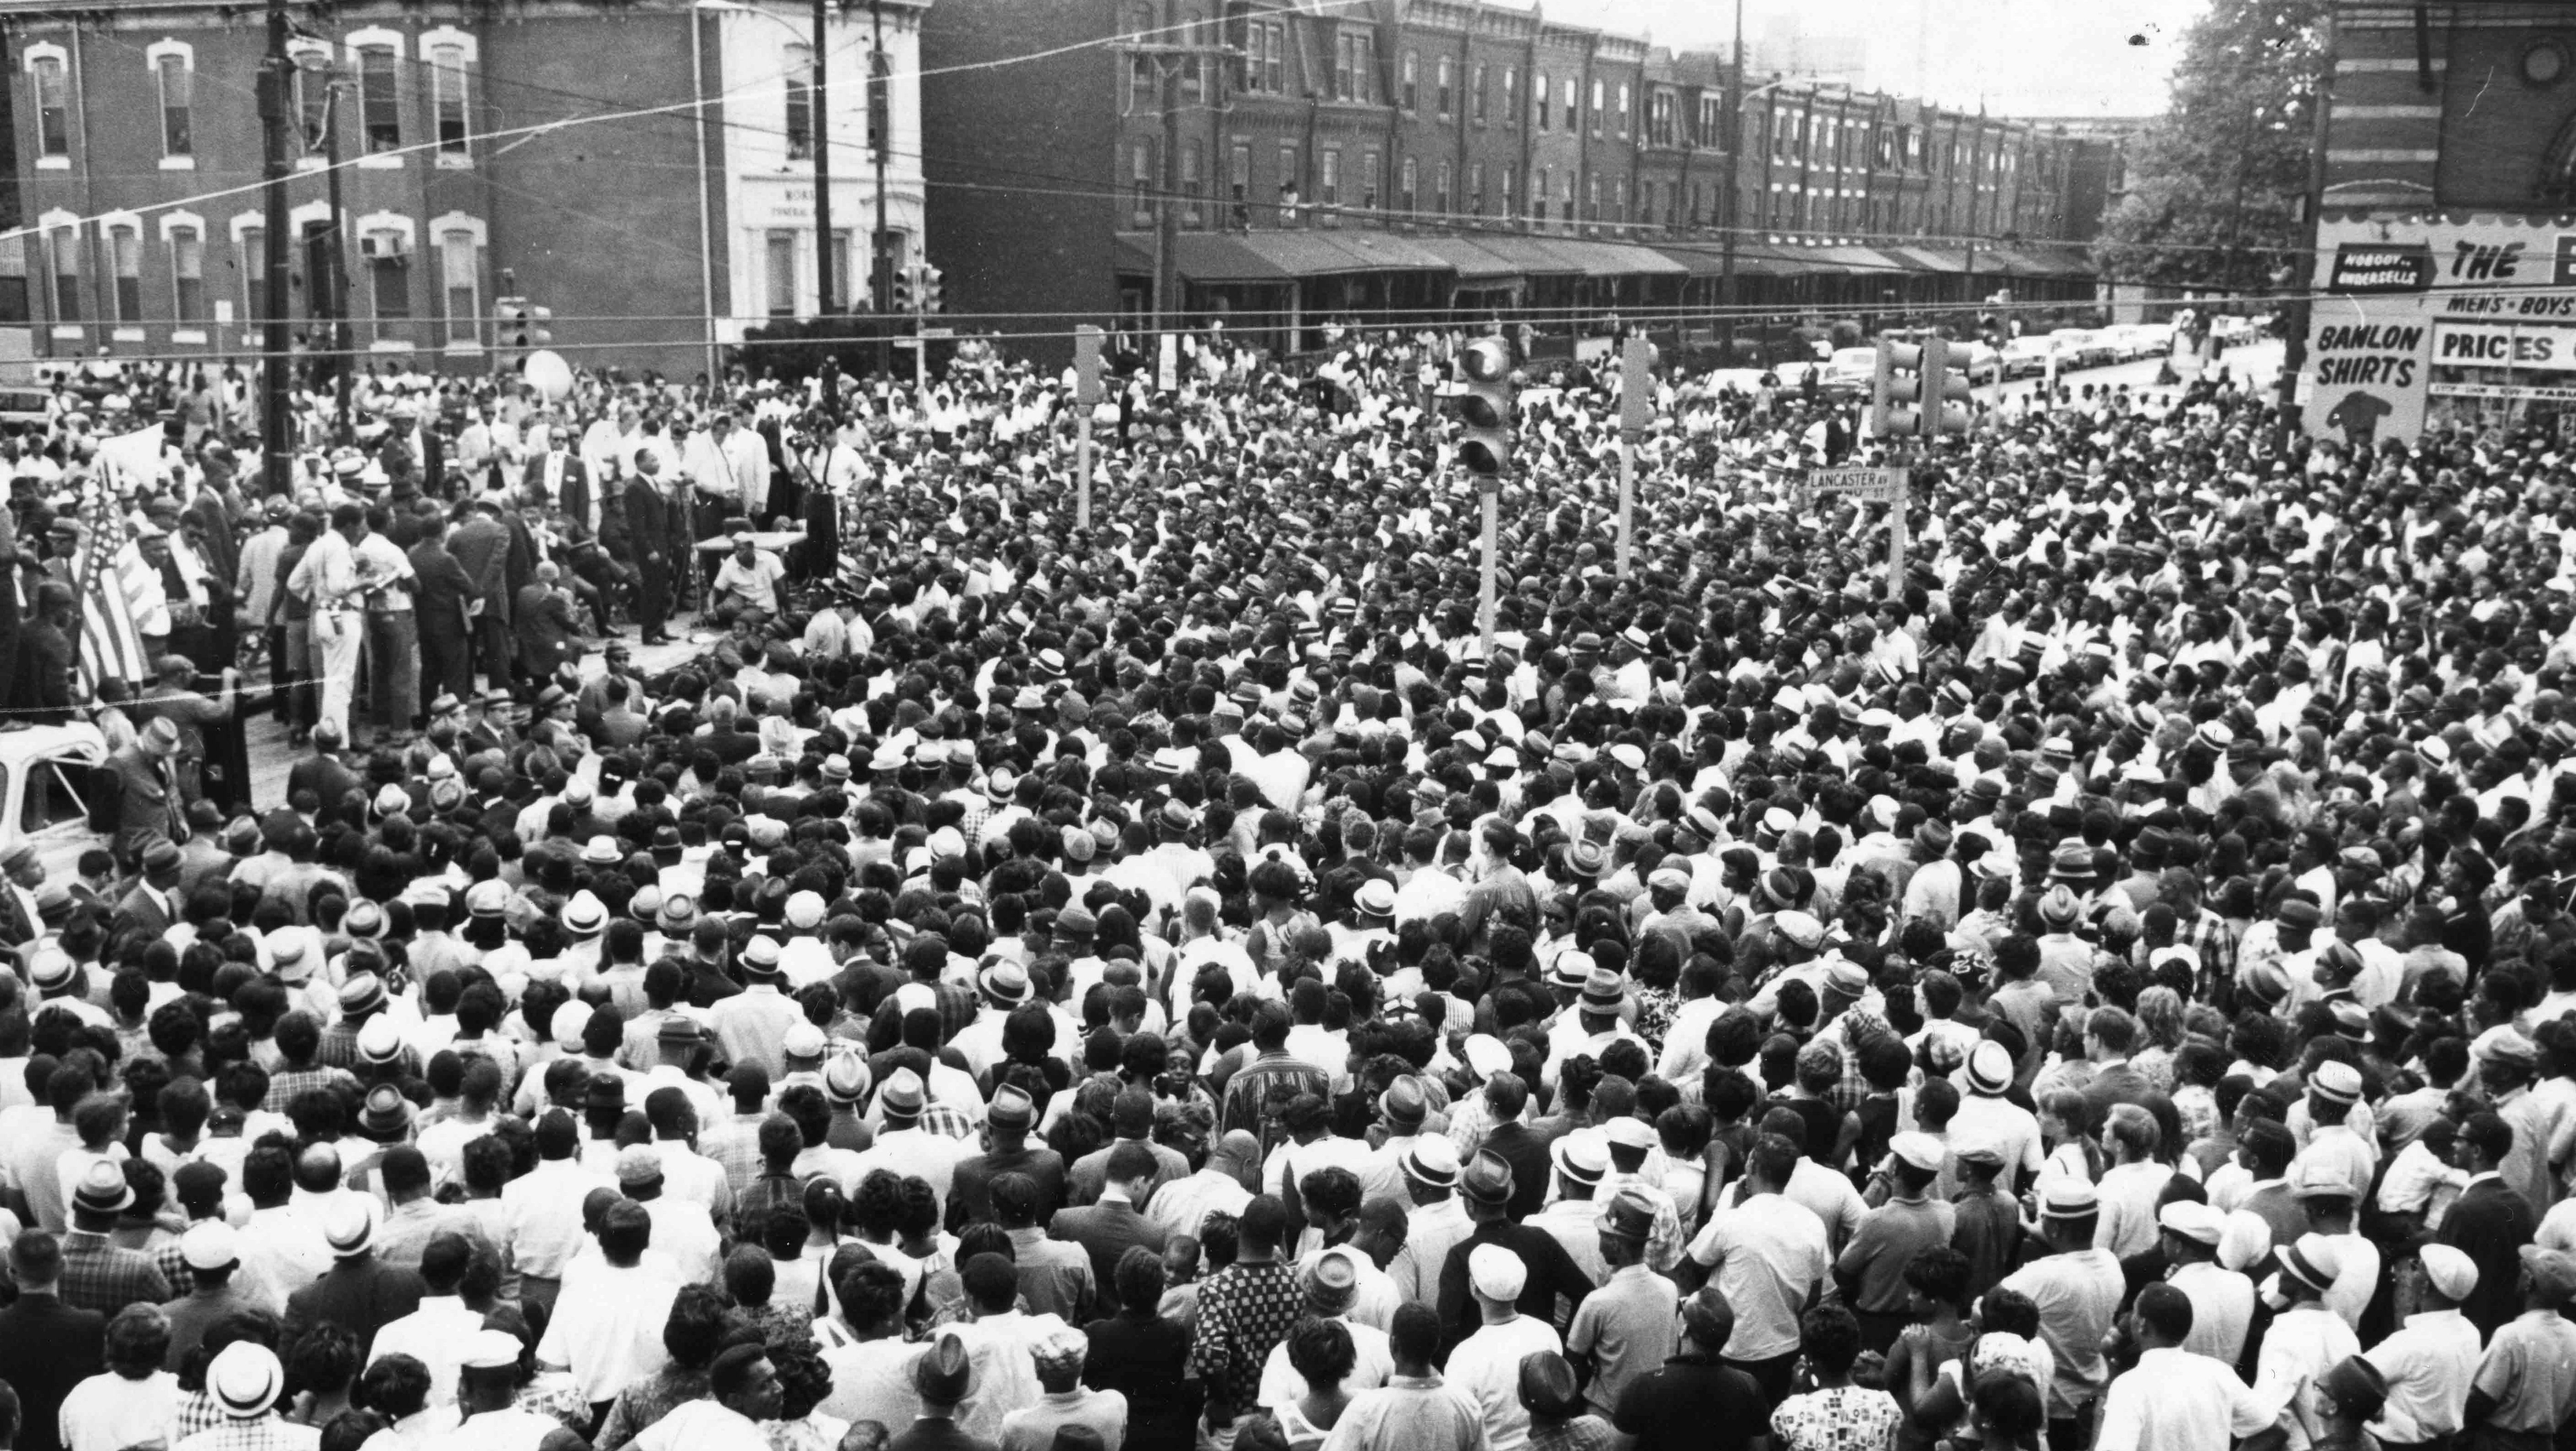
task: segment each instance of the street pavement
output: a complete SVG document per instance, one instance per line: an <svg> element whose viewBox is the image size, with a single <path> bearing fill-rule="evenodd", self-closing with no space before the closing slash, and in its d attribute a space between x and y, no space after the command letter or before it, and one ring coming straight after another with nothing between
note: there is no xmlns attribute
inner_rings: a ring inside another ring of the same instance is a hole
<svg viewBox="0 0 2576 1451"><path fill-rule="evenodd" d="M2168 402L2180 395L2181 384L2158 385L2155 381L2160 361L2151 358L2110 365L2061 372L2059 384L2079 394L2089 384L2098 392L2125 384L2133 394L2143 393L2153 400L2160 396ZM2250 377L2257 385L2269 389L2276 382L2285 346L2280 341L2269 339L2228 348L2212 365L2240 381ZM2025 377L1997 386L1991 385L1975 390L1978 398L1989 403L2000 399L2019 407L2022 400L2046 386L2042 377Z"/></svg>

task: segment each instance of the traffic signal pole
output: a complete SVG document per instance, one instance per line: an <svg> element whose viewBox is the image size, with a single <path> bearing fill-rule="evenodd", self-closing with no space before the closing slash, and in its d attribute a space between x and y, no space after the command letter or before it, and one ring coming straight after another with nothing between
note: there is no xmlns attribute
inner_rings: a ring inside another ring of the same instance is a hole
<svg viewBox="0 0 2576 1451"><path fill-rule="evenodd" d="M288 48L289 23L285 0L270 0L267 9L268 36L259 92L264 148L263 317L250 320L259 329L263 356L261 415L264 489L271 497L289 494L293 486L293 446L290 365L291 337L284 309L289 290L288 181L293 167L288 145L293 106L290 80L293 64Z"/></svg>
<svg viewBox="0 0 2576 1451"><path fill-rule="evenodd" d="M1643 335L1632 335L1624 341L1621 357L1621 425L1619 431L1619 462L1616 570L1623 579L1632 577L1634 552L1634 476L1636 443L1649 423L1653 411L1652 346Z"/></svg>
<svg viewBox="0 0 2576 1451"><path fill-rule="evenodd" d="M1083 323L1076 328L1077 477L1077 529L1090 527L1094 413L1102 399L1100 372L1103 331L1097 326Z"/></svg>
<svg viewBox="0 0 2576 1451"><path fill-rule="evenodd" d="M1481 558L1479 600L1479 622L1482 660L1489 662L1493 659L1497 590L1498 490L1497 481L1486 481L1479 484L1481 500Z"/></svg>

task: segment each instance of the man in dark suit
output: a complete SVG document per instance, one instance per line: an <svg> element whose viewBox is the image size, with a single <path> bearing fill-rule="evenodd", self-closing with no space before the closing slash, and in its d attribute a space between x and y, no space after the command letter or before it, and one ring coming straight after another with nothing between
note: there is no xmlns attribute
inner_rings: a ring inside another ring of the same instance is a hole
<svg viewBox="0 0 2576 1451"><path fill-rule="evenodd" d="M2499 1326L2518 1317L2524 1307L2518 1291L2521 1247L2534 1242L2538 1218L2529 1202L2501 1178L2498 1170L2513 1149L2513 1127L2497 1113L2485 1112L2472 1116L2454 1138L2454 1166L2467 1172L2471 1179L2444 1219L2435 1241L2459 1249L2473 1260L2478 1270L2478 1283L2460 1306L2462 1315L2476 1326L2483 1337L2492 1338Z"/></svg>
<svg viewBox="0 0 2576 1451"><path fill-rule="evenodd" d="M336 725L323 721L311 733L312 754L290 766L287 787L288 800L303 790L312 790L320 804L315 825L327 825L335 819L340 804L349 791L364 789L364 780L335 754L341 743Z"/></svg>
<svg viewBox="0 0 2576 1451"><path fill-rule="evenodd" d="M957 1413L970 1388L973 1367L965 1343L953 1332L944 1332L914 1361L913 1386L922 1406L914 1423L887 1442L887 1451L997 1451L995 1444L970 1435L957 1422Z"/></svg>
<svg viewBox="0 0 2576 1451"><path fill-rule="evenodd" d="M427 1284L416 1271L384 1264L374 1252L380 1214L372 1196L348 1193L333 1200L323 1214L324 1237L336 1259L332 1269L289 1297L281 1343L293 1345L312 1327L328 1321L355 1335L362 1364L375 1335L384 1325L417 1311Z"/></svg>
<svg viewBox="0 0 2576 1451"><path fill-rule="evenodd" d="M135 938L146 940L161 938L179 919L181 905L176 896L185 859L180 848L166 840L155 840L141 857L142 879L119 900L112 922L112 938L120 940Z"/></svg>
<svg viewBox="0 0 2576 1451"><path fill-rule="evenodd" d="M48 579L38 587L36 616L15 632L16 670L10 682L12 708L27 713L20 717L37 724L59 724L68 719L75 655L72 637L76 630L77 596L68 585Z"/></svg>
<svg viewBox="0 0 2576 1451"><path fill-rule="evenodd" d="M946 1215L952 1233L967 1223L991 1218L990 1185L1001 1173L1028 1175L1040 1188L1039 1203L1042 1213L1063 1203L1068 1173L1061 1155L1042 1145L1032 1148L1027 1140L1036 1119L1033 1099L1023 1088L1008 1083L996 1086L985 1112L985 1152L960 1161L955 1167ZM855 959L850 970L875 966ZM900 973L886 992L900 985ZM847 987L843 987L844 1001L850 1000Z"/></svg>
<svg viewBox="0 0 2576 1451"><path fill-rule="evenodd" d="M508 581L514 540L510 530L502 521L502 506L490 500L480 500L446 539L448 551L471 581L484 607L471 628L476 655L488 686L504 686L512 676L511 611L515 593Z"/></svg>
<svg viewBox="0 0 2576 1451"><path fill-rule="evenodd" d="M1514 1074L1496 1073L1489 1078L1483 1093L1496 1127L1487 1134L1482 1147L1500 1156L1510 1166L1515 1187L1510 1202L1510 1213L1516 1221L1537 1212L1543 1204L1551 1170L1548 1143L1520 1120L1529 1095L1525 1082Z"/></svg>
<svg viewBox="0 0 2576 1451"><path fill-rule="evenodd" d="M1161 1256L1169 1230L1144 1215L1140 1207L1160 1181L1162 1166L1147 1143L1122 1139L1110 1152L1104 1185L1097 1203L1057 1211L1050 1225L1049 1237L1081 1246L1090 1257L1102 1315L1114 1315L1121 1308L1114 1270L1129 1247L1142 1246Z"/></svg>
<svg viewBox="0 0 2576 1451"><path fill-rule="evenodd" d="M152 842L173 842L185 829L178 815L178 783L170 760L182 740L176 724L165 717L149 721L134 742L113 752L106 763L116 782L116 829L112 846L129 870Z"/></svg>
<svg viewBox="0 0 2576 1451"><path fill-rule="evenodd" d="M539 565L535 578L519 590L513 609L513 624L522 669L540 682L550 679L561 662L578 658L578 624L571 599L557 587L558 570L551 562Z"/></svg>
<svg viewBox="0 0 2576 1451"><path fill-rule="evenodd" d="M668 638L664 628L670 605L671 560L669 555L670 505L660 489L658 456L650 450L639 450L635 459L636 474L625 486L623 501L628 545L631 556L626 562L636 577L635 611L645 644L665 643Z"/></svg>
<svg viewBox="0 0 2576 1451"><path fill-rule="evenodd" d="M447 546L447 520L434 512L420 517L420 538L407 553L416 576L415 613L422 652L423 698L445 693L462 698L471 693L471 606L483 598L475 579Z"/></svg>
<svg viewBox="0 0 2576 1451"><path fill-rule="evenodd" d="M59 1412L66 1395L83 1380L103 1372L105 1315L64 1305L57 1294L62 1264L59 1240L48 1231L34 1228L22 1234L9 1250L10 1269L19 1289L17 1301L0 1312L0 1380L17 1392L21 1420L14 1446L19 1451L60 1451Z"/></svg>
<svg viewBox="0 0 2576 1451"><path fill-rule="evenodd" d="M560 513L589 529L590 523L591 482L581 461L565 447L567 435L561 429L549 430L549 450L529 463L523 477L523 495L550 513Z"/></svg>

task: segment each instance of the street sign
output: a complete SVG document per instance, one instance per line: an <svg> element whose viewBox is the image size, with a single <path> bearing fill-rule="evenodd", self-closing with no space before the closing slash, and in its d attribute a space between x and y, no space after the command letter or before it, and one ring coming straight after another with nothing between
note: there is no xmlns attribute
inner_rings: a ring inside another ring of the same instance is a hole
<svg viewBox="0 0 2576 1451"><path fill-rule="evenodd" d="M1904 469L1851 466L1812 470L1797 488L1801 502L1810 502L1826 493L1843 493L1860 503L1894 503L1905 499L1908 472Z"/></svg>

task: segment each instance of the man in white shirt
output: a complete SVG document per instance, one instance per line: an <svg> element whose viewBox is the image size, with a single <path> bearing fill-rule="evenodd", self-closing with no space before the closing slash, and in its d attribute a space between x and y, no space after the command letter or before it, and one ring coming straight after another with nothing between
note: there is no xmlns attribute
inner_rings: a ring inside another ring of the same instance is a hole
<svg viewBox="0 0 2576 1451"><path fill-rule="evenodd" d="M776 618L780 611L779 588L785 577L785 568L777 556L757 548L748 529L734 533L734 549L716 573L711 600L711 613L718 620L729 624L741 611L759 609L766 618Z"/></svg>
<svg viewBox="0 0 2576 1451"><path fill-rule="evenodd" d="M1445 1370L1447 1384L1471 1397L1481 1411L1490 1451L1524 1451L1530 1444L1530 1413L1519 1398L1520 1370L1524 1356L1543 1352L1561 1354L1563 1344L1548 1322L1520 1315L1515 1304L1526 1284L1526 1270L1518 1255L1499 1244L1478 1245L1468 1256L1468 1279L1482 1321L1478 1329L1455 1347Z"/></svg>
<svg viewBox="0 0 2576 1451"><path fill-rule="evenodd" d="M2131 1317L2132 1334L2142 1349L2134 1367L2110 1383L2095 1451L2226 1451L2237 1440L2253 1436L2274 1425L2282 1405L2247 1387L2230 1366L2212 1363L2181 1348L2194 1323L2191 1300L2172 1285L2159 1283L2142 1289Z"/></svg>
<svg viewBox="0 0 2576 1451"><path fill-rule="evenodd" d="M2461 1431L2465 1410L2482 1357L2482 1338L2478 1328L2461 1314L2459 1306L2476 1287L2479 1269L2466 1252L2448 1245L2432 1244L2420 1250L2420 1271L2400 1270L2402 1288L2408 1276L2420 1273L2421 1308L2365 1355L2387 1381L2387 1396L2382 1415L2368 1427L2384 1447L2397 1448L2444 1442Z"/></svg>
<svg viewBox="0 0 2576 1451"><path fill-rule="evenodd" d="M484 1323L481 1312L467 1308L458 1291L475 1251L462 1235L442 1234L432 1239L424 1249L419 1269L426 1291L414 1312L389 1322L378 1331L369 1351L369 1365L395 1354L405 1354L421 1362L431 1375L428 1405L453 1405L465 1345Z"/></svg>
<svg viewBox="0 0 2576 1451"><path fill-rule="evenodd" d="M2248 1277L2217 1262L2228 1216L2203 1202L2177 1199L2163 1206L2158 1215L2162 1246L2171 1267L2165 1282L2186 1295L2192 1311L2191 1326L2180 1348L2233 1367L2241 1357L2255 1304L2255 1288Z"/></svg>
<svg viewBox="0 0 2576 1451"><path fill-rule="evenodd" d="M631 1444L642 1451L768 1451L768 1439L761 1423L778 1418L784 1394L764 1345L754 1343L729 1347L717 1356L709 1372L709 1396L681 1403L643 1432Z"/></svg>
<svg viewBox="0 0 2576 1451"><path fill-rule="evenodd" d="M2054 1355L2055 1371L2047 1391L2046 1408L2054 1436L2061 1421L2079 1425L2108 1382L2108 1367L2101 1348L2126 1289L2119 1262L2109 1251L2092 1247L2100 1210L2093 1184L2072 1175L2051 1177L2041 1184L2041 1231L2051 1252L2001 1281L2002 1285L2030 1297L2038 1311L2040 1337Z"/></svg>
<svg viewBox="0 0 2576 1451"><path fill-rule="evenodd" d="M1791 1200L1784 1192L1801 1158L1792 1141L1768 1132L1758 1138L1747 1158L1740 1199L1730 1212L1713 1213L1676 1270L1685 1291L1713 1279L1737 1319L1722 1356L1751 1375L1773 1403L1786 1393L1802 1341L1800 1317L1818 1299L1832 1261L1824 1222L1811 1210Z"/></svg>
<svg viewBox="0 0 2576 1451"><path fill-rule="evenodd" d="M597 1237L604 1259L587 1265L558 1301L536 1355L540 1368L569 1372L582 1399L596 1408L663 1368L669 1359L661 1336L680 1282L643 1258L652 1245L654 1221L644 1204L622 1199L604 1209Z"/></svg>

